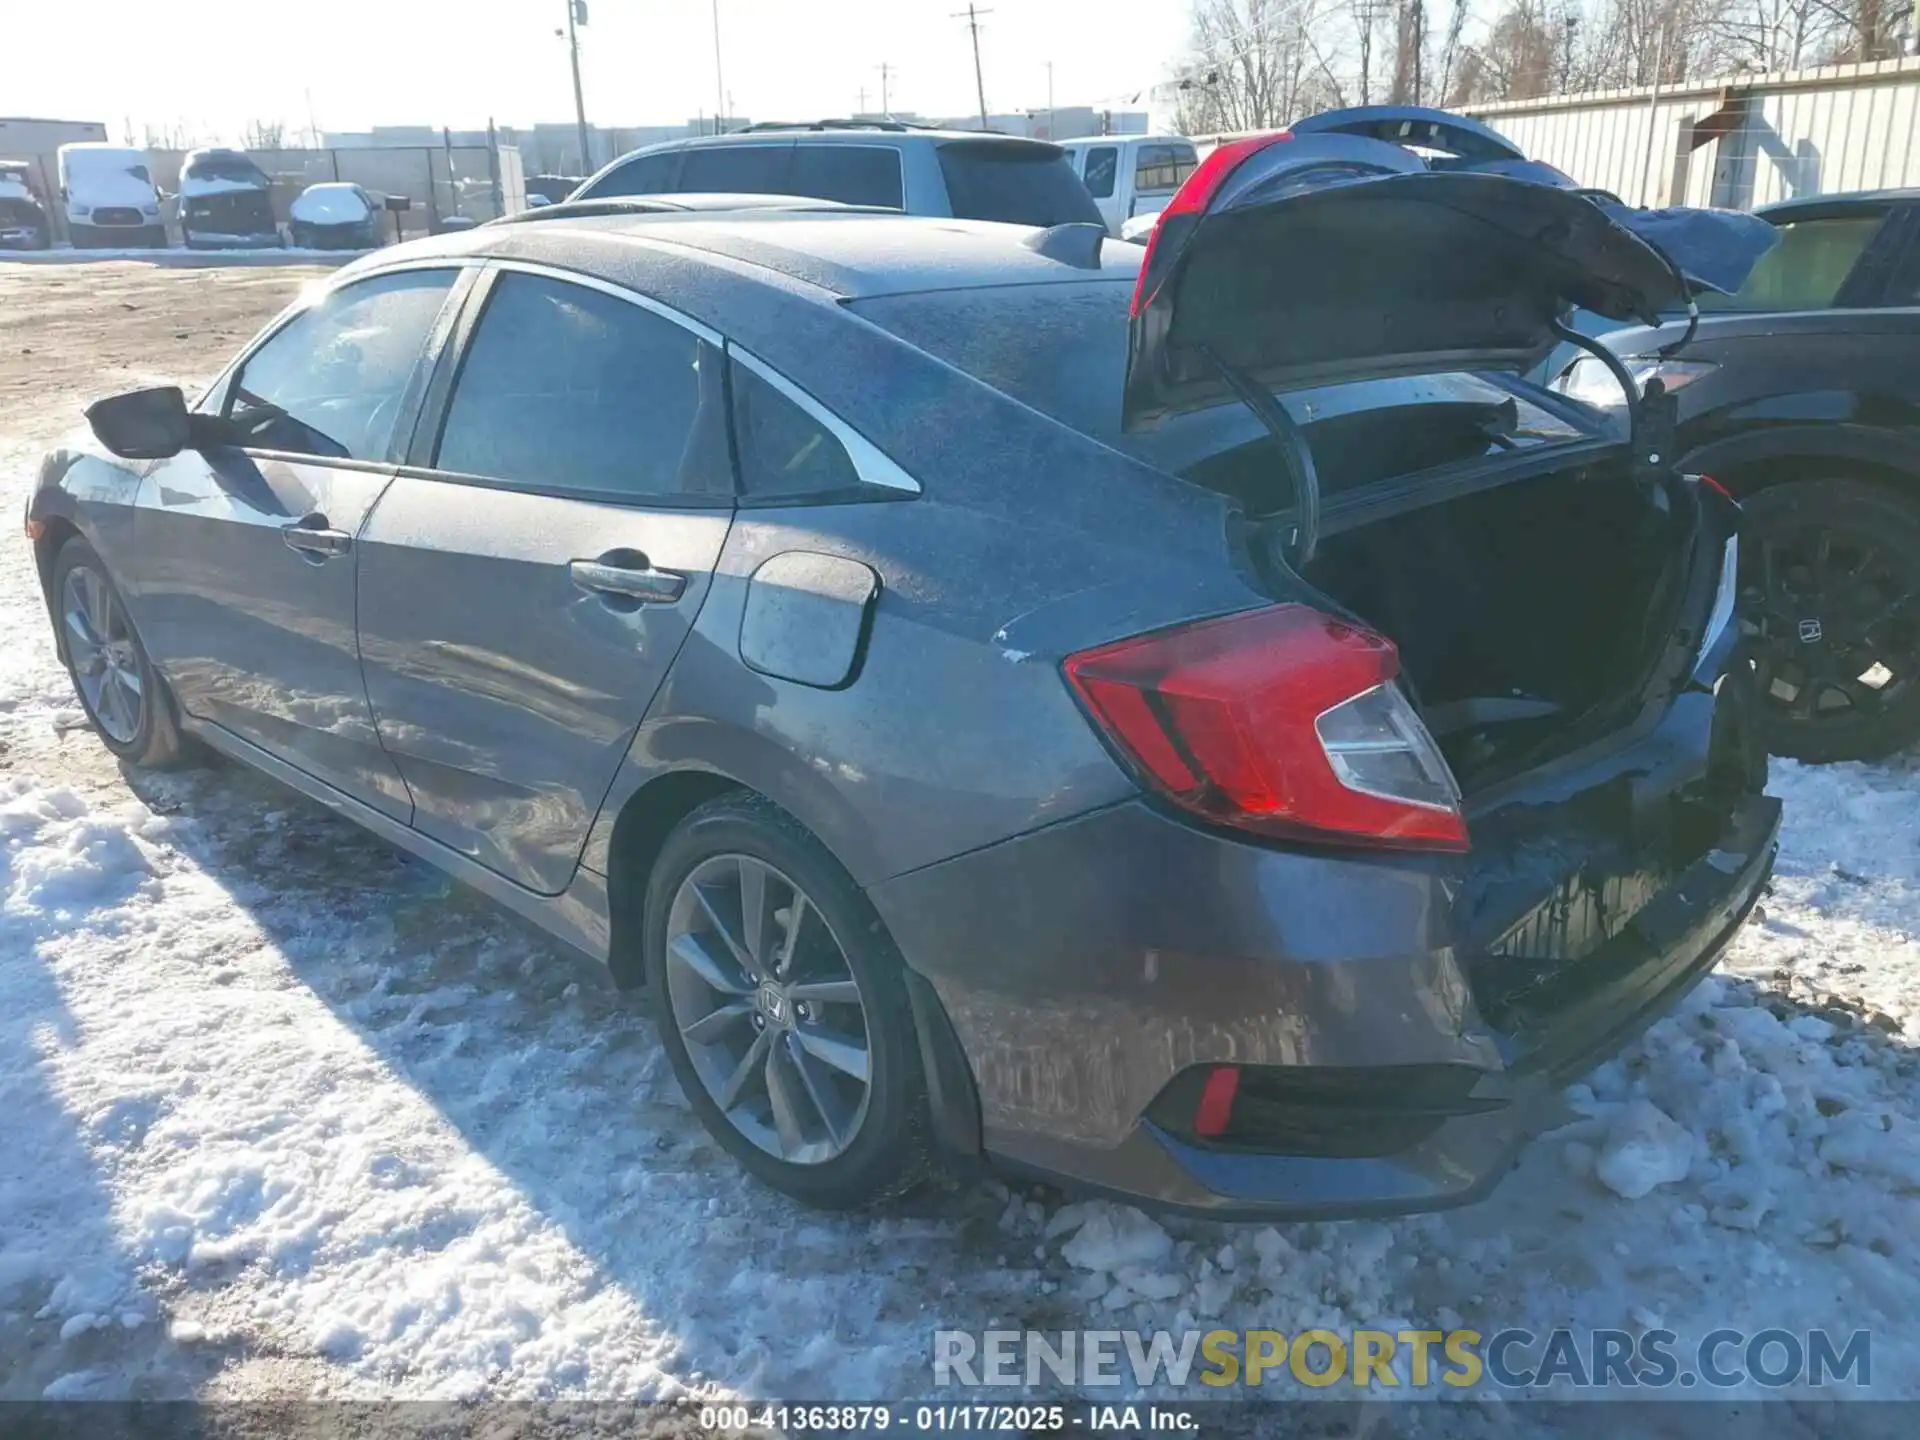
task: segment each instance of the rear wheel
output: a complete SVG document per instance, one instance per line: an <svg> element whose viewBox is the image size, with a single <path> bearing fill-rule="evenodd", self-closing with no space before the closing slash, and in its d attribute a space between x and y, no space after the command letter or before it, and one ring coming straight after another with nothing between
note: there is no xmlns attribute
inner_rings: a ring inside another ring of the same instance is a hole
<svg viewBox="0 0 1920 1440"><path fill-rule="evenodd" d="M1920 737L1920 506L1895 491L1849 479L1792 481L1761 490L1744 501L1740 619L1757 664L1761 733L1771 753L1814 762L1869 759L1884 755Z"/></svg>
<svg viewBox="0 0 1920 1440"><path fill-rule="evenodd" d="M106 747L125 762L148 768L168 768L181 763L184 748L170 697L128 620L124 606L100 559L87 542L75 536L62 546L55 558L52 585L61 650L84 710Z"/></svg>
<svg viewBox="0 0 1920 1440"><path fill-rule="evenodd" d="M725 797L696 810L669 836L650 880L646 908L645 961L668 1057L694 1110L719 1143L755 1177L807 1204L848 1209L900 1192L921 1176L924 1160L924 1088L916 1038L897 953L864 896L819 842L779 809L756 797Z"/></svg>

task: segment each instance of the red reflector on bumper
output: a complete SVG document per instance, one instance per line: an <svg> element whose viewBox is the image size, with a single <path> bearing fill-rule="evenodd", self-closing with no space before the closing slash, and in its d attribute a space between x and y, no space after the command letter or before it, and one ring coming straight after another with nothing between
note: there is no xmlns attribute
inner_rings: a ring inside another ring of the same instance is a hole
<svg viewBox="0 0 1920 1440"><path fill-rule="evenodd" d="M1235 1066L1216 1066L1208 1077L1195 1110L1193 1129L1197 1136L1211 1138L1221 1136L1228 1127L1240 1080L1240 1069Z"/></svg>

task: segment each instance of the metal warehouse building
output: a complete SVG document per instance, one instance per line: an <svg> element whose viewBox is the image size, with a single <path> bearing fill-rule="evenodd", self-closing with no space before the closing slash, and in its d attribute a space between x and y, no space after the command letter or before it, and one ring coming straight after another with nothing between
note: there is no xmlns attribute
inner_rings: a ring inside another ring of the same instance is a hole
<svg viewBox="0 0 1920 1440"><path fill-rule="evenodd" d="M1472 107L1469 111L1509 137L1530 156L1552 163L1586 185L1608 190L1632 205L1694 204L1747 208L1787 198L1849 190L1920 185L1920 56L1882 62L1846 65L1661 88L1566 95Z"/></svg>

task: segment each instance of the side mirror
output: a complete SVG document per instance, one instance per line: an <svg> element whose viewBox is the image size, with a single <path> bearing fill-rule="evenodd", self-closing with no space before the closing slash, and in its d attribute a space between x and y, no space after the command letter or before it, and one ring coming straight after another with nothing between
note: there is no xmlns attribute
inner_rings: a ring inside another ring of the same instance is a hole
<svg viewBox="0 0 1920 1440"><path fill-rule="evenodd" d="M169 386L134 391L96 401L84 411L93 433L110 452L124 459L153 460L169 458L189 447L191 432L190 419L180 387Z"/></svg>

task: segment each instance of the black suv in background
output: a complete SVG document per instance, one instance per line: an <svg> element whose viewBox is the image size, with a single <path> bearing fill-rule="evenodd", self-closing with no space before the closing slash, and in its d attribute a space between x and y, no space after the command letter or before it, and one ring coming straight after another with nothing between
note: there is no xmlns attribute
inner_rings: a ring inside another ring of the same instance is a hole
<svg viewBox="0 0 1920 1440"><path fill-rule="evenodd" d="M188 248L274 247L283 244L273 209L270 178L252 159L238 150L208 147L190 152L184 160L180 177L179 213L183 242Z"/></svg>
<svg viewBox="0 0 1920 1440"><path fill-rule="evenodd" d="M1688 472L1711 474L1744 502L1740 615L1761 669L1762 731L1772 752L1813 762L1873 758L1920 738L1920 190L1861 192L1794 199L1755 212L1779 228L1782 239L1733 294L1699 296L1700 321L1682 348L1663 355L1688 334L1685 319L1626 331L1590 324L1642 383L1658 376L1679 402L1679 464ZM1557 386L1574 397L1603 405L1619 405L1620 392L1597 359L1582 359L1565 369Z"/></svg>
<svg viewBox="0 0 1920 1440"><path fill-rule="evenodd" d="M915 128L896 122L821 121L803 125L762 124L734 133L665 142L622 156L593 176L569 198L578 200L633 195L688 193L791 195L901 210L910 214L996 221L1045 227L1066 223L1105 224L1094 201L1061 147L1024 138L990 133Z"/></svg>

